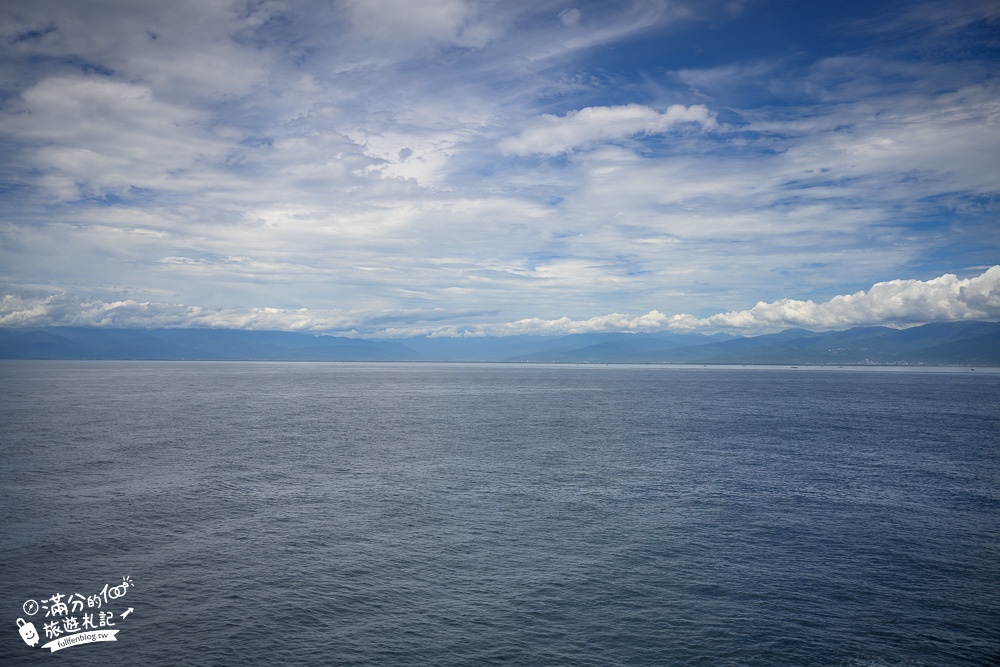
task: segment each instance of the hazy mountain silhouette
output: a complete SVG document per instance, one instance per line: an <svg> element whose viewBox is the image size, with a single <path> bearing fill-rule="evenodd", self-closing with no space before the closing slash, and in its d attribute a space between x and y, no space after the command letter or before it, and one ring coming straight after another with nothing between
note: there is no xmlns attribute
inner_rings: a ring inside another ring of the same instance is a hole
<svg viewBox="0 0 1000 667"><path fill-rule="evenodd" d="M580 334L556 337L532 336L449 338L414 338L386 341L286 332L209 329L124 329L69 327L33 329L0 329L0 359L274 360L279 361L480 361L589 363L801 364L924 364L1000 366L1000 322L959 322L930 324L903 330L880 327L859 327L843 331L817 333L799 329L746 338L692 334L628 334L624 333Z"/></svg>

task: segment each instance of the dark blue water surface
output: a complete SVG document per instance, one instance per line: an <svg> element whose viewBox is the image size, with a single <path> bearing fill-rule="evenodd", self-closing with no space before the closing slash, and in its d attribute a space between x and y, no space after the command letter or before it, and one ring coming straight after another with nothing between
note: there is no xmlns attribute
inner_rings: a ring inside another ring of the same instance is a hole
<svg viewBox="0 0 1000 667"><path fill-rule="evenodd" d="M979 372L432 364L64 362L2 362L0 374L0 665L988 665L1000 660L1000 373ZM118 641L71 646L56 653L21 641L16 619L31 620L47 644L45 623L64 630L66 617L112 612ZM134 584L98 607L26 613L29 599L54 608L53 595L90 597L126 577Z"/></svg>

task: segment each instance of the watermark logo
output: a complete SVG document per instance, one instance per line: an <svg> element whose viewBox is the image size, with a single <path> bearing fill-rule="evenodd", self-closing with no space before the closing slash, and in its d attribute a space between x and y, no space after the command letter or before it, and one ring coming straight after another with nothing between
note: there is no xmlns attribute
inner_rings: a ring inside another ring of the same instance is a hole
<svg viewBox="0 0 1000 667"><path fill-rule="evenodd" d="M29 622L25 622L22 618L18 618L17 620L21 637L29 646L36 646L39 640L39 636L33 624Z"/></svg>
<svg viewBox="0 0 1000 667"><path fill-rule="evenodd" d="M98 642L117 641L116 635L120 630L116 625L135 611L131 606L116 614L111 608L121 609L126 605L122 599L134 585L130 576L124 576L120 584L113 586L106 583L100 592L90 595L75 593L67 596L59 592L39 601L31 599L25 601L21 609L28 618L44 612L40 620L45 639L51 640L41 646L53 652L73 646ZM18 617L17 624L19 634L29 647L38 647L40 635L33 621Z"/></svg>

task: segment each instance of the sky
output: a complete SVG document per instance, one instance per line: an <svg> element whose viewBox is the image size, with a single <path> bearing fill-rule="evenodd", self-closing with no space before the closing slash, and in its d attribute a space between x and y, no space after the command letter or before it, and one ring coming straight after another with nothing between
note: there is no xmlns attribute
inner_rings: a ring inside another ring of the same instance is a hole
<svg viewBox="0 0 1000 667"><path fill-rule="evenodd" d="M816 330L1000 318L1000 5L992 0L818 2L811 0L170 0L5 0L0 12L0 326L209 327L288 330L370 337L560 334L605 331L759 334L794 327Z"/></svg>

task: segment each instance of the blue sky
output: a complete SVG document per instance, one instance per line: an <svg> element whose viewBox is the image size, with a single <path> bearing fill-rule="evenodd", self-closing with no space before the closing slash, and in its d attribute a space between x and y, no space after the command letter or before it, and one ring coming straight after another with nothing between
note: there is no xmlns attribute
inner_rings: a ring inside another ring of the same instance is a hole
<svg viewBox="0 0 1000 667"><path fill-rule="evenodd" d="M0 7L0 284L0 325L193 326L299 330L373 336L659 331L757 333L799 326L821 331L858 325L1000 318L1000 5L990 0L825 2L787 0L503 1L441 0L225 1L9 0Z"/></svg>

